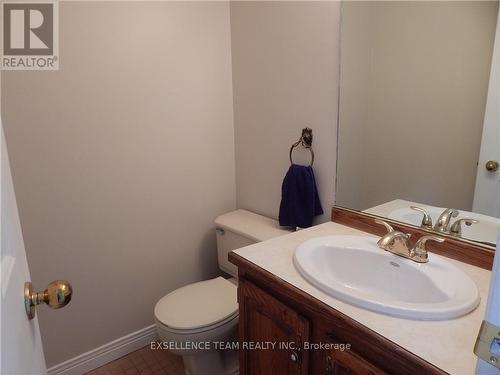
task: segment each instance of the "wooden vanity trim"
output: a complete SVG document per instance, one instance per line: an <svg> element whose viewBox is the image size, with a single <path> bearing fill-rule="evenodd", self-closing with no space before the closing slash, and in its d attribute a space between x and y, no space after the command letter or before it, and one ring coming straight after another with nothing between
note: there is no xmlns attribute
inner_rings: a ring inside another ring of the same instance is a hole
<svg viewBox="0 0 500 375"><path fill-rule="evenodd" d="M412 243L416 242L421 236L431 234L436 234L435 232L374 215L341 207L335 206L332 208L331 221L372 234L381 236L386 233L386 229L381 225L375 223L375 219L381 219L391 224L395 229L411 235ZM428 250L441 255L466 263L488 270L492 269L495 252L491 247L468 241L454 238L450 236L443 236L446 242L440 243L428 241L427 244Z"/></svg>
<svg viewBox="0 0 500 375"><path fill-rule="evenodd" d="M239 283L250 282L284 303L312 322L311 342L331 342L332 337L339 338L346 343L350 343L354 353L360 354L376 366L391 374L406 375L422 374L431 375L443 375L447 373L403 348L379 334L319 300L233 252L229 256L229 261L238 267ZM321 374L325 372L324 353L320 349L309 352L310 360L309 374Z"/></svg>

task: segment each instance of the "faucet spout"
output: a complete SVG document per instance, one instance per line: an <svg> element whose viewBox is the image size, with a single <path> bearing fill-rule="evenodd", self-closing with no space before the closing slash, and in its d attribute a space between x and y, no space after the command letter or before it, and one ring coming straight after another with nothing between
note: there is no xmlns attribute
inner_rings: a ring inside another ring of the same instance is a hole
<svg viewBox="0 0 500 375"><path fill-rule="evenodd" d="M455 209L447 208L449 209L444 210L439 217L434 227L434 230L441 233L449 233L450 231L450 226L451 218L455 218L459 215L459 211Z"/></svg>

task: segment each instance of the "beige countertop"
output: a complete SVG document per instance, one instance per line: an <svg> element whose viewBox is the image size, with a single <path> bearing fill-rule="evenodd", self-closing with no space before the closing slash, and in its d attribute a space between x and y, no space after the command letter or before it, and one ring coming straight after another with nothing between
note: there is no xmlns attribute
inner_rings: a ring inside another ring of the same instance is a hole
<svg viewBox="0 0 500 375"><path fill-rule="evenodd" d="M240 256L332 307L418 356L451 374L464 375L474 374L476 362L476 358L472 351L480 325L484 315L491 272L471 265L450 259L449 261L468 274L477 285L480 293L481 303L474 311L462 317L450 320L440 321L423 321L404 319L373 312L348 304L328 295L305 280L298 272L293 263L293 256L295 248L304 241L315 237L336 234L360 234L373 236L364 232L332 222L328 222L317 226L272 239L242 248L234 251Z"/></svg>

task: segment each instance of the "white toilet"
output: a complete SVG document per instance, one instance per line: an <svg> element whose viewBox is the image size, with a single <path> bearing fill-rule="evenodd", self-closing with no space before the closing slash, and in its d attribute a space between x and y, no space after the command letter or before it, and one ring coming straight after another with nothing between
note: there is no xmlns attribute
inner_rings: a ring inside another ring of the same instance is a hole
<svg viewBox="0 0 500 375"><path fill-rule="evenodd" d="M238 305L237 300L237 282L235 278L226 279L221 276L213 279L190 284L175 290L160 299L154 309L155 320L159 336L164 343L164 347L183 357L185 372L189 375L221 375L238 373L238 350L223 349L230 346L219 343L237 342ZM237 277L237 268L227 260L230 251L258 242L289 233L289 231L281 229L275 220L240 209L220 216L215 220L217 239L218 261L220 269L232 276Z"/></svg>

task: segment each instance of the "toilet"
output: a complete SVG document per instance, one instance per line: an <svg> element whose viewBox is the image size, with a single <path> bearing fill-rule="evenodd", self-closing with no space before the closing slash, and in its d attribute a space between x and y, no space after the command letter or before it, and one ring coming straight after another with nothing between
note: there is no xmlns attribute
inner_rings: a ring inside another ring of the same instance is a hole
<svg viewBox="0 0 500 375"><path fill-rule="evenodd" d="M245 210L240 209L220 216L215 220L217 241L218 263L221 270L228 274L229 278L219 277L186 285L167 294L158 301L154 310L155 321L159 337L163 344L162 348L167 349L183 358L185 373L189 375L213 375L238 374L238 351L230 349L232 343L236 344L238 340L237 332L238 318L237 287L237 268L227 260L229 252L236 249L291 232L280 228L277 221Z"/></svg>

